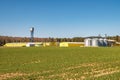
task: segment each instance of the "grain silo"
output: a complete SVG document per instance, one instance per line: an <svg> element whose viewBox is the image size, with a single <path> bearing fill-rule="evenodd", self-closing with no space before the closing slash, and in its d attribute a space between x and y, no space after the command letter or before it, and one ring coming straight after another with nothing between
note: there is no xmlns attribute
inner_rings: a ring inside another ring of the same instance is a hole
<svg viewBox="0 0 120 80"><path fill-rule="evenodd" d="M99 40L99 46L103 46L103 39L101 37Z"/></svg>
<svg viewBox="0 0 120 80"><path fill-rule="evenodd" d="M98 38L93 38L92 41L92 46L94 47L98 47L99 46L98 43Z"/></svg>
<svg viewBox="0 0 120 80"><path fill-rule="evenodd" d="M86 38L84 42L85 42L85 46L87 47L92 46L92 39L88 38Z"/></svg>
<svg viewBox="0 0 120 80"><path fill-rule="evenodd" d="M107 46L108 44L107 39L103 39L103 46Z"/></svg>

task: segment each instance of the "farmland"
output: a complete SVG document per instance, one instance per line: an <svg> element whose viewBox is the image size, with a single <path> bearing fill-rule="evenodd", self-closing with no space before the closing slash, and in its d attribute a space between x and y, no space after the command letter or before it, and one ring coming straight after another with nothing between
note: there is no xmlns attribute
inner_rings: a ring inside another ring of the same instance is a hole
<svg viewBox="0 0 120 80"><path fill-rule="evenodd" d="M1 47L0 50L0 80L56 80L54 79L61 80L97 80L120 80L120 48L118 47L97 47L93 48L89 47L90 48L78 47L70 47L66 48L52 47L33 47L25 48L27 47L15 48L9 48Z"/></svg>

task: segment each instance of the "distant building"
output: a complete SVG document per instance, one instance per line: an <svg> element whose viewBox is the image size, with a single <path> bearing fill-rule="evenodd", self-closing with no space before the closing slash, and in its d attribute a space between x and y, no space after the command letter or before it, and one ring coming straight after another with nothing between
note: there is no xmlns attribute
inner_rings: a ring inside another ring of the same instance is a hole
<svg viewBox="0 0 120 80"><path fill-rule="evenodd" d="M26 43L7 43L3 46L6 47L25 47L26 45Z"/></svg>
<svg viewBox="0 0 120 80"><path fill-rule="evenodd" d="M27 42L26 47L34 47L35 45L35 43L28 43Z"/></svg>
<svg viewBox="0 0 120 80"><path fill-rule="evenodd" d="M60 42L59 46L62 47L83 47L84 46L84 42Z"/></svg>
<svg viewBox="0 0 120 80"><path fill-rule="evenodd" d="M84 41L85 47L95 47L104 46L108 46L108 42L106 38L101 37L97 36L93 36L91 37L86 37Z"/></svg>

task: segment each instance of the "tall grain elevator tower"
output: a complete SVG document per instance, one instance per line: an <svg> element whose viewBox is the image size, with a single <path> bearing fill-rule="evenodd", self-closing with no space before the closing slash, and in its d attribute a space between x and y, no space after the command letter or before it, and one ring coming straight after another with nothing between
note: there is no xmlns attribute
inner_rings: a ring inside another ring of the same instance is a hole
<svg viewBox="0 0 120 80"><path fill-rule="evenodd" d="M31 27L30 30L31 37L30 38L30 42L34 42L34 27Z"/></svg>

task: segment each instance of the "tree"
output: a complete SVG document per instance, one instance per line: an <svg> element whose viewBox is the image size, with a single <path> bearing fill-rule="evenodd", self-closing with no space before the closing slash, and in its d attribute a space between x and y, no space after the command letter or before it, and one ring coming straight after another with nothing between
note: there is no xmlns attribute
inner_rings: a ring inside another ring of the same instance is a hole
<svg viewBox="0 0 120 80"><path fill-rule="evenodd" d="M116 39L115 39L118 43L119 41L119 37L120 36L116 35Z"/></svg>

